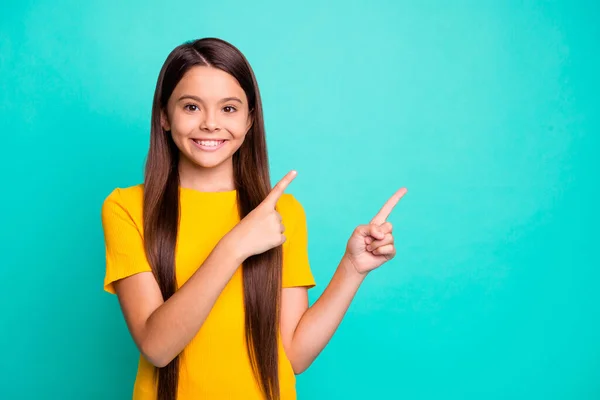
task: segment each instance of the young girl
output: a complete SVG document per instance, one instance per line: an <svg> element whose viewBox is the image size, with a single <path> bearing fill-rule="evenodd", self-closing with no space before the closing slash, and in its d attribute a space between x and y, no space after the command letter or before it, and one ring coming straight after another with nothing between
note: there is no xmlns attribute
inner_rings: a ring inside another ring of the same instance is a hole
<svg viewBox="0 0 600 400"><path fill-rule="evenodd" d="M209 38L183 44L170 53L160 72L153 101L150 144L143 185L115 189L103 202L102 217L106 248L105 291L117 294L129 331L141 354L133 392L133 399L185 400L190 399L296 399L295 376L307 369L331 338L365 276L395 255L391 224L385 220L406 190L402 188L386 203L370 224L357 227L348 242L345 253L331 281L317 301L309 309L307 289L315 285L307 255L307 229L303 206L291 195L283 192L297 175L293 170L271 189L261 101L255 76L245 57L232 45L219 39Z"/></svg>

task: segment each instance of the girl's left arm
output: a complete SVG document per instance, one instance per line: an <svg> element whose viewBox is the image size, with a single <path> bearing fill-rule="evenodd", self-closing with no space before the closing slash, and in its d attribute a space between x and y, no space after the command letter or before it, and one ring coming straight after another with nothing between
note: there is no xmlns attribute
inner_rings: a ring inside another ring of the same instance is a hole
<svg viewBox="0 0 600 400"><path fill-rule="evenodd" d="M299 374L306 370L330 340L340 323L365 276L356 272L348 259L344 256L330 282L318 300L309 309L307 289L302 287L283 288L282 295L281 331L283 344L295 374Z"/></svg>
<svg viewBox="0 0 600 400"><path fill-rule="evenodd" d="M370 224L357 227L349 240L344 254L331 280L317 301L309 309L307 289L303 287L284 288L282 292L281 307L281 335L284 348L296 375L306 370L327 344L338 327L358 289L368 273L394 257L396 253L392 231L392 224L386 221L393 208L407 191L403 188L394 194L383 207Z"/></svg>

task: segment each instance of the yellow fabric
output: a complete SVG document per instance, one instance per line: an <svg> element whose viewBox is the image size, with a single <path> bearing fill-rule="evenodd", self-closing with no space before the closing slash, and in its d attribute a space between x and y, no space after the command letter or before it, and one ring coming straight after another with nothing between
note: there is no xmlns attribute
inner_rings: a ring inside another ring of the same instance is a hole
<svg viewBox="0 0 600 400"><path fill-rule="evenodd" d="M252 400L263 398L253 376L244 341L244 322L242 268L238 269L218 299L206 320L197 334L184 350L181 359L178 400L197 399L211 400L234 399ZM180 210L181 214L176 251L176 276L179 287L200 267L219 240L239 222L235 191L208 193L180 187ZM117 188L103 201L102 218L106 248L106 271L103 289L114 294L113 282L134 274L151 270L144 252L142 215L143 185L126 188ZM282 217L287 239L283 247L282 286L287 287L300 286L313 287L315 283L308 261L306 221L303 206L290 194L284 194L278 201L277 208ZM156 388L153 376L153 367L144 357L140 356L133 394L133 400L155 400ZM280 341L279 348L279 372L282 400L296 400L295 376Z"/></svg>

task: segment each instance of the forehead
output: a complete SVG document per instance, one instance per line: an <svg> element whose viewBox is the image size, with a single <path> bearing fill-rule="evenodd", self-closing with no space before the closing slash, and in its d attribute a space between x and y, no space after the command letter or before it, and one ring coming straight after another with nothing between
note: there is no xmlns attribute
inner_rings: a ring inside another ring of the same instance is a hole
<svg viewBox="0 0 600 400"><path fill-rule="evenodd" d="M183 94L199 96L206 101L217 101L226 97L239 97L245 101L245 94L238 82L233 76L222 70L216 68L203 66L195 66L186 72L175 88L172 97L177 98Z"/></svg>

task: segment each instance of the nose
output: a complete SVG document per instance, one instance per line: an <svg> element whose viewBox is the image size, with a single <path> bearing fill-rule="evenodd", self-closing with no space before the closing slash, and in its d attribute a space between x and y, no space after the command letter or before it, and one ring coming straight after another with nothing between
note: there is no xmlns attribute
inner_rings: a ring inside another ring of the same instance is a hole
<svg viewBox="0 0 600 400"><path fill-rule="evenodd" d="M202 121L200 126L201 130L210 132L215 131L219 129L219 124L216 116L215 115L214 111L210 110L209 110L205 113L205 117Z"/></svg>

